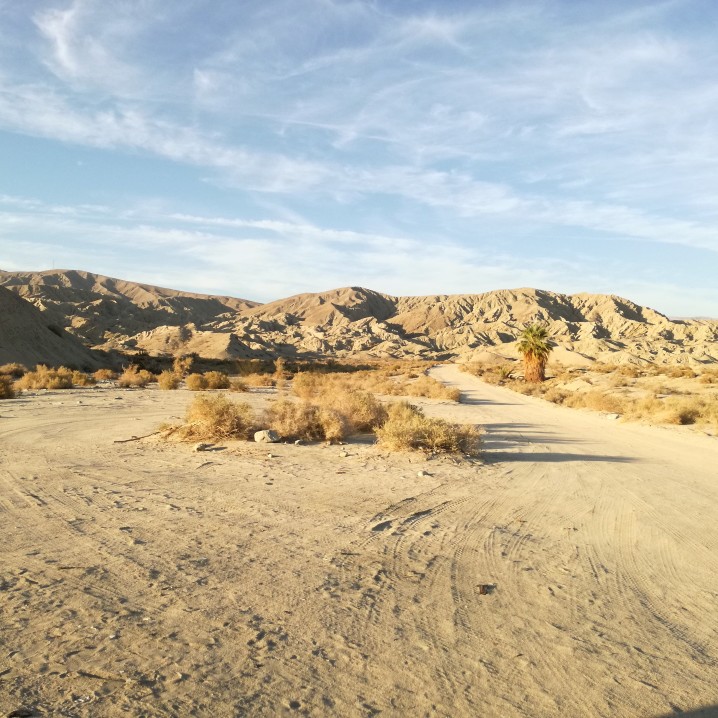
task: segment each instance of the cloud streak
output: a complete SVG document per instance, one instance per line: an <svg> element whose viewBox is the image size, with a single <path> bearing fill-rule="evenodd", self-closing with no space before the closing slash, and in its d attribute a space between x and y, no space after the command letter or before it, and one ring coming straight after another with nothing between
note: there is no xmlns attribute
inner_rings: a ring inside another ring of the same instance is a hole
<svg viewBox="0 0 718 718"><path fill-rule="evenodd" d="M30 7L12 3L0 6L0 17L12 31L0 36L0 139L24 136L96 151L98 171L117 179L116 162L165 162L192 175L195 191L157 188L155 200L169 209L161 219L124 228L130 240L142 230L159 245L191 253L189 236L217 246L239 260L238 242L251 242L253 257L268 256L290 242L324 268L314 278L335 286L348 264L371 285L391 279L395 286L414 286L406 271L428 277L420 251L463 258L495 255L496 237L534 262L544 262L547 280L570 284L569 270L555 261L562 256L576 258L580 243L593 258L610 242L612 252L635 266L636 245L659 247L654 256L671 256L685 275L690 267L676 258L680 247L718 271L718 90L715 83L718 55L710 27L718 12L707 0L636 4L508 3L491 6L427 1L406 5L381 1L283 0L213 3L206 0L129 0L119 5L95 0L39 0ZM54 200L55 190L35 179L42 217L51 217L68 250L75 245L50 207L69 206L68 222L82 205L107 205L109 214L81 212L83 228L96 221L99 235L115 237L122 227L104 221L124 208L99 191L102 173L93 184L63 189L74 201ZM444 274L454 271L457 288L465 276L461 262L441 261ZM511 263L517 276L531 276L517 257ZM0 182L0 193L15 194L11 180Z"/></svg>

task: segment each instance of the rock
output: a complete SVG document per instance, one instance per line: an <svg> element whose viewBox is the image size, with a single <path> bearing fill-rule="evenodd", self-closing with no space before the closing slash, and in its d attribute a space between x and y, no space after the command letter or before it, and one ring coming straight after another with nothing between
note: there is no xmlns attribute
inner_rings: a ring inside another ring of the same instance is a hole
<svg viewBox="0 0 718 718"><path fill-rule="evenodd" d="M193 450L196 452L206 451L210 449L213 445L209 443L199 443L195 445Z"/></svg>
<svg viewBox="0 0 718 718"><path fill-rule="evenodd" d="M271 459L276 457L275 456L275 454L274 456L271 452L267 454L267 458Z"/></svg>
<svg viewBox="0 0 718 718"><path fill-rule="evenodd" d="M417 473L417 476L421 478L422 477L429 477L430 475L429 473L423 470L419 470Z"/></svg>
<svg viewBox="0 0 718 718"><path fill-rule="evenodd" d="M276 443L280 441L280 436L274 430L268 429L270 430L264 430L258 431L254 433L254 438L255 442L262 443Z"/></svg>
<svg viewBox="0 0 718 718"><path fill-rule="evenodd" d="M606 414L606 418L612 420L616 420L619 418L619 414L613 413L608 413L610 414Z"/></svg>
<svg viewBox="0 0 718 718"><path fill-rule="evenodd" d="M300 439L296 439L294 443L296 445L303 445L304 442Z"/></svg>
<svg viewBox="0 0 718 718"><path fill-rule="evenodd" d="M345 458L349 456L349 453L345 451L342 451L340 454L341 457Z"/></svg>

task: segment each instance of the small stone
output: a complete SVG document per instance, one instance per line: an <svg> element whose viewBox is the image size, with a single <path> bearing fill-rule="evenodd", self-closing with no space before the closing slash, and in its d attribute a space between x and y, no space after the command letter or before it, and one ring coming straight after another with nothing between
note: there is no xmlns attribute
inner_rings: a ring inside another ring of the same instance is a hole
<svg viewBox="0 0 718 718"><path fill-rule="evenodd" d="M304 442L300 439L296 439L294 443L296 445L303 445Z"/></svg>
<svg viewBox="0 0 718 718"><path fill-rule="evenodd" d="M254 432L254 438L255 442L260 443L276 443L280 441L280 437L277 432L271 429Z"/></svg>
<svg viewBox="0 0 718 718"><path fill-rule="evenodd" d="M195 445L193 450L196 452L206 451L210 449L213 445L209 443L199 443Z"/></svg>
<svg viewBox="0 0 718 718"><path fill-rule="evenodd" d="M345 458L349 456L349 453L345 451L342 451L340 454L341 457Z"/></svg>
<svg viewBox="0 0 718 718"><path fill-rule="evenodd" d="M424 477L429 477L430 475L429 473L423 470L419 470L417 473L417 476L421 478Z"/></svg>
<svg viewBox="0 0 718 718"><path fill-rule="evenodd" d="M275 454L274 456L270 451L267 455L267 459L268 458L270 459L275 458Z"/></svg>
<svg viewBox="0 0 718 718"><path fill-rule="evenodd" d="M610 413L605 415L607 419L616 420L619 418L619 414L615 413Z"/></svg>

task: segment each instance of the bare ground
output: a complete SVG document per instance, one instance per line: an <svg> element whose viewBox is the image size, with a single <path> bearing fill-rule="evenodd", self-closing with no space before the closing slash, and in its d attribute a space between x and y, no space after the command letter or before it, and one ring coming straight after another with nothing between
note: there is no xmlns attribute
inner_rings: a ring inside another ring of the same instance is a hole
<svg viewBox="0 0 718 718"><path fill-rule="evenodd" d="M426 460L416 455L390 455L361 440L344 447L232 444L218 451L194 453L185 445L113 441L151 432L161 422L182 414L189 399L187 392L126 391L104 388L43 393L3 402L0 407L0 518L3 536L0 575L0 708L7 713L23 705L41 716L658 716L718 704L718 440L681 430L617 424L601 416L559 407L482 383L452 367L440 367L433 375L464 390L462 405L424 400L427 413L486 426L485 463ZM259 407L267 398L260 391L250 398Z"/></svg>

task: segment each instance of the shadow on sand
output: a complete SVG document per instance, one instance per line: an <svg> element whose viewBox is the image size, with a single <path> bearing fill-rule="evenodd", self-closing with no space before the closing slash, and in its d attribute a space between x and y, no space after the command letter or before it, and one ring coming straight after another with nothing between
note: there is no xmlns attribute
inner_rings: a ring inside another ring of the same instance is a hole
<svg viewBox="0 0 718 718"><path fill-rule="evenodd" d="M684 718L718 718L718 705L712 705L685 711L678 708L676 708L673 712L652 717L655 718L675 718L675 716L681 716Z"/></svg>
<svg viewBox="0 0 718 718"><path fill-rule="evenodd" d="M588 453L566 453L551 451L531 452L529 447L533 444L577 444L573 440L557 436L550 432L539 430L535 425L514 423L490 423L483 426L486 433L483 441L484 459L487 464L506 462L545 462L549 463L570 462L589 462L630 463L636 460L629 457Z"/></svg>

